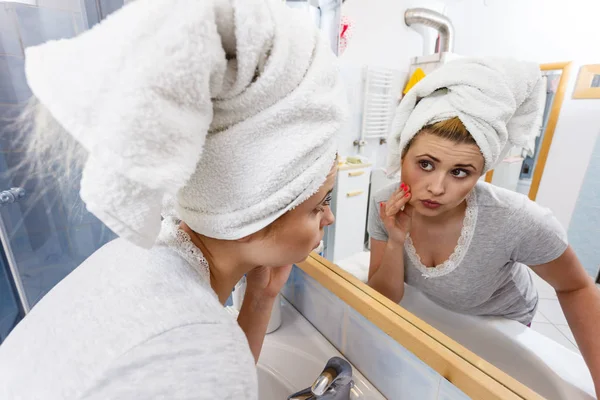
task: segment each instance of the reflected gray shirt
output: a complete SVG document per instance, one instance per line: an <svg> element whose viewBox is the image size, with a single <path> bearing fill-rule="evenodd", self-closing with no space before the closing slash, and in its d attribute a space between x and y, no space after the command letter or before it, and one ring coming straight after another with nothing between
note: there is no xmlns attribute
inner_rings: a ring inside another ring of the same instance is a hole
<svg viewBox="0 0 600 400"><path fill-rule="evenodd" d="M45 296L13 331L0 347L0 399L48 400L67 399L258 399L258 390L255 363L246 338L236 321L221 305L203 274L170 246L156 246L150 250L138 248L118 238L96 252Z"/></svg>
<svg viewBox="0 0 600 400"><path fill-rule="evenodd" d="M420 261L410 238L405 243L404 254L405 282L421 291L436 303L455 312L483 316L502 316L529 325L537 308L538 296L528 267L547 263L558 258L568 247L566 232L549 210L540 206L523 195L482 182L478 182L467 200L468 205L460 242L450 259L437 268L426 268ZM395 183L376 193L370 206L368 228L371 239L387 241L387 233L378 213L378 203L388 200L399 184Z"/></svg>

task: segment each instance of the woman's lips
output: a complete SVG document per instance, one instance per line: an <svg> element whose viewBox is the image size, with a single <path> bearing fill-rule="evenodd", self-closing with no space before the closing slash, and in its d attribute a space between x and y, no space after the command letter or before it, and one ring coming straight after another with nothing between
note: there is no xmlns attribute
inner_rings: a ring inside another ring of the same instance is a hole
<svg viewBox="0 0 600 400"><path fill-rule="evenodd" d="M441 205L440 203L430 200L421 200L421 204L422 203L424 207L431 209L436 209L440 207Z"/></svg>

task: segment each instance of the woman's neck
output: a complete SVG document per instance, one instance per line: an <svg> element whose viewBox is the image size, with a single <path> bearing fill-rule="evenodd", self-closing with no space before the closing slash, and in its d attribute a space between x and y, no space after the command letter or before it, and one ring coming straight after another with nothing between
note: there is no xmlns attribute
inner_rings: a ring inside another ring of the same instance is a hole
<svg viewBox="0 0 600 400"><path fill-rule="evenodd" d="M214 239L206 237L195 232L184 223L182 222L180 228L189 234L192 241L202 252L209 265L211 287L216 293L221 303L225 304L235 285L244 275L255 267L242 259L240 249L240 242Z"/></svg>

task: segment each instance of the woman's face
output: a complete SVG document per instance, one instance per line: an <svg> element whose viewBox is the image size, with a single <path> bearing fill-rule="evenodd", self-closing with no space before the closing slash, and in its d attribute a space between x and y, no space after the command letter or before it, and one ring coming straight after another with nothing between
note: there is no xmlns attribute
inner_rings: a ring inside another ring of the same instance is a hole
<svg viewBox="0 0 600 400"><path fill-rule="evenodd" d="M477 145L473 144L458 144L431 134L424 131L416 136L404 157L402 161L401 173L403 182L409 185L412 195L410 203L420 215L433 217L446 213L462 203L482 175L484 166L484 159Z"/></svg>
<svg viewBox="0 0 600 400"><path fill-rule="evenodd" d="M304 261L307 257L320 243L324 234L324 228L334 223L335 218L330 208L331 194L334 186L337 173L337 163L330 172L320 190L300 205L287 213L277 220L264 237L258 241L261 248L261 265L272 266L287 265Z"/></svg>

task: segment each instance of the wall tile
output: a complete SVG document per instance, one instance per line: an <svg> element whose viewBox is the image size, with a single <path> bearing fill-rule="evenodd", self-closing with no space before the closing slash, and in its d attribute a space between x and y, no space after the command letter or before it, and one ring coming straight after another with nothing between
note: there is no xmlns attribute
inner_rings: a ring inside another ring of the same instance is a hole
<svg viewBox="0 0 600 400"><path fill-rule="evenodd" d="M84 225L73 227L67 230L68 240L70 248L70 252L78 262L82 262L99 247L94 234L91 223Z"/></svg>
<svg viewBox="0 0 600 400"><path fill-rule="evenodd" d="M351 308L349 318L349 323L347 329L347 344L343 352L350 362L357 367L386 398L432 400L437 398L438 389L441 376L369 321Z"/></svg>
<svg viewBox="0 0 600 400"><path fill-rule="evenodd" d="M27 233L23 235L11 238L10 242L12 253L16 261L18 270L30 304L34 304L63 277L78 265L77 260L69 252L68 244L65 240L66 231L53 232Z"/></svg>
<svg viewBox="0 0 600 400"><path fill-rule="evenodd" d="M5 55L0 55L0 103L10 104L14 104L26 101L30 97L31 93L26 83L24 68L24 59L21 57Z"/></svg>
<svg viewBox="0 0 600 400"><path fill-rule="evenodd" d="M12 9L6 4L0 3L0 54L8 54L21 56L23 55L13 15Z"/></svg>
<svg viewBox="0 0 600 400"><path fill-rule="evenodd" d="M464 393L459 389L451 383L445 379L442 379L440 385L439 391L438 400L469 400L470 398Z"/></svg>
<svg viewBox="0 0 600 400"><path fill-rule="evenodd" d="M81 11L81 5L79 0L37 0L37 4L39 7L55 9L79 12Z"/></svg>
<svg viewBox="0 0 600 400"><path fill-rule="evenodd" d="M20 320L18 310L15 308L10 310L5 313L0 314L0 344L5 340L8 335Z"/></svg>
<svg viewBox="0 0 600 400"><path fill-rule="evenodd" d="M24 47L34 46L50 40L54 40L72 37L76 35L72 12L67 11L34 7L19 4L15 4L15 10L19 25L19 29Z"/></svg>
<svg viewBox="0 0 600 400"><path fill-rule="evenodd" d="M288 282L293 288L286 288L283 293L286 298L337 348L340 349L342 342L342 331L344 316L345 303L325 289L313 279L307 275L300 269L295 266Z"/></svg>
<svg viewBox="0 0 600 400"><path fill-rule="evenodd" d="M124 2L123 0L99 0L102 14L102 17L105 18L110 14L114 12L123 6Z"/></svg>
<svg viewBox="0 0 600 400"><path fill-rule="evenodd" d="M20 312L17 303L16 294L13 289L9 280L8 270L3 259L0 257L0 345L15 325L19 317Z"/></svg>
<svg viewBox="0 0 600 400"><path fill-rule="evenodd" d="M90 28L96 24L100 22L101 18L97 1L95 0L82 0L83 4L82 15L86 26Z"/></svg>
<svg viewBox="0 0 600 400"><path fill-rule="evenodd" d="M600 267L600 246L598 246L598 239L600 236L600 140L597 139L584 179L570 224L568 232L570 243L577 254L587 272L595 278Z"/></svg>
<svg viewBox="0 0 600 400"><path fill-rule="evenodd" d="M101 247L105 244L117 238L117 235L113 232L106 226L97 219L97 222L91 224L92 233L94 238L94 242L97 248ZM91 253L85 256L87 258Z"/></svg>
<svg viewBox="0 0 600 400"><path fill-rule="evenodd" d="M0 190L15 186L24 187L29 195L22 201L0 209L0 215L11 236L11 246L29 301L33 305L55 285L98 248L116 236L86 210L78 195L78 185L58 188L56 181L43 177L29 175L25 168L16 168L22 160L22 147L15 143L15 135L8 127L19 111L18 103L24 103L31 95L26 83L21 45L32 46L51 40L71 37L87 28L87 10L82 5L92 4L91 13L97 12L95 1L75 0L39 0L38 7L21 4L0 4ZM109 1L104 4L106 11L114 11L123 2ZM1 319L0 324L7 327L13 315ZM9 18L16 27L10 31ZM16 56L3 53L16 53Z"/></svg>
<svg viewBox="0 0 600 400"><path fill-rule="evenodd" d="M75 12L77 13L73 13L73 17L77 34L79 34L83 32L83 31L87 29L87 27L84 21L83 16L81 12Z"/></svg>
<svg viewBox="0 0 600 400"><path fill-rule="evenodd" d="M21 108L17 105L5 104L0 104L0 153L11 151L15 148L16 141L15 130L12 125L14 122ZM2 173L2 169L0 166L0 173Z"/></svg>

